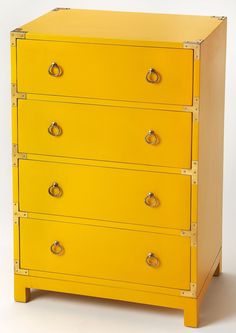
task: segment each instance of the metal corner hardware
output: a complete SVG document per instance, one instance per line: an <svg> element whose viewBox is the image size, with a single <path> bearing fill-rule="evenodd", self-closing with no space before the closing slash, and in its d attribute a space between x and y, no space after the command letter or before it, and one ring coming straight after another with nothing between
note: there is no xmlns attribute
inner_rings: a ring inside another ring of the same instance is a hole
<svg viewBox="0 0 236 333"><path fill-rule="evenodd" d="M27 159L27 154L25 153L19 153L18 150L18 146L17 144L13 144L12 151L12 155L13 167L17 167L18 165L18 160L21 159Z"/></svg>
<svg viewBox="0 0 236 333"><path fill-rule="evenodd" d="M197 223L191 223L191 230L182 230L180 233L180 235L185 237L186 236L191 238L191 247L197 247Z"/></svg>
<svg viewBox="0 0 236 333"><path fill-rule="evenodd" d="M199 113L200 105L200 101L199 97L194 97L193 100L193 105L191 106L184 106L183 109L185 111L194 113L193 114L193 121L198 122L199 120Z"/></svg>
<svg viewBox="0 0 236 333"><path fill-rule="evenodd" d="M192 161L192 168L190 169L181 169L181 174L185 175L189 175L192 176L192 184L197 185L198 183L198 161Z"/></svg>
<svg viewBox="0 0 236 333"><path fill-rule="evenodd" d="M16 107L17 105L17 100L20 99L26 99L26 93L22 92L18 92L17 90L17 86L16 83L12 83L11 85L12 97L12 107Z"/></svg>
<svg viewBox="0 0 236 333"><path fill-rule="evenodd" d="M14 224L16 224L18 229L19 225L19 218L26 217L27 217L28 214L25 212L20 212L18 209L18 203L14 203L13 206L13 216ZM29 273L27 269L22 269L20 268L20 264L19 260L15 260L14 263L14 270L15 274L22 275L29 275Z"/></svg>
<svg viewBox="0 0 236 333"><path fill-rule="evenodd" d="M226 19L226 16L212 16L210 17L218 20L222 20L222 21Z"/></svg>
<svg viewBox="0 0 236 333"><path fill-rule="evenodd" d="M29 275L29 271L26 269L22 269L20 268L20 264L19 260L15 260L14 263L14 270L15 274L20 275Z"/></svg>
<svg viewBox="0 0 236 333"><path fill-rule="evenodd" d="M181 290L180 293L181 296L188 297L196 298L197 296L197 287L196 283L192 283L191 281L190 286L190 290Z"/></svg>
<svg viewBox="0 0 236 333"><path fill-rule="evenodd" d="M194 44L196 47L196 45L200 45L203 41L202 39L195 39L197 40L190 41L186 41L184 42L184 46L188 47L190 44L192 49L192 44L194 48Z"/></svg>
<svg viewBox="0 0 236 333"><path fill-rule="evenodd" d="M15 30L11 31L11 46L15 47L16 45L17 38L18 39L25 39L26 37L26 33L28 33L21 28L16 28Z"/></svg>
<svg viewBox="0 0 236 333"><path fill-rule="evenodd" d="M14 224L18 224L19 222L19 218L26 218L28 217L28 213L26 212L19 211L19 208L18 203L13 203L13 218Z"/></svg>
<svg viewBox="0 0 236 333"><path fill-rule="evenodd" d="M72 9L67 7L67 8L56 7L58 8L55 8L51 11L57 11L64 10L68 10Z"/></svg>
<svg viewBox="0 0 236 333"><path fill-rule="evenodd" d="M188 49L193 49L194 53L194 60L200 60L200 46L203 41L204 40L199 39L198 40L190 41L184 41L183 46L183 48Z"/></svg>

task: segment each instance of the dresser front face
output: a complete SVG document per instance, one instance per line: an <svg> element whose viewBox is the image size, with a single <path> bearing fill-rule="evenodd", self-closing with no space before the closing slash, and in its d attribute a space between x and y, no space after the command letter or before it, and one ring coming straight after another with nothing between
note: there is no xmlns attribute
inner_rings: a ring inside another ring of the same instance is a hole
<svg viewBox="0 0 236 333"><path fill-rule="evenodd" d="M191 228L193 191L191 174L194 136L193 113L183 111L180 106L190 107L193 102L193 49L187 49L126 46L27 40L17 40L17 90L26 92L27 98L17 100L17 142L18 151L27 153L27 158L17 160L17 191L19 212L27 212L28 218L20 218L18 236L20 265L32 272L43 272L47 275L58 274L118 283L126 283L144 287L168 289L170 294L190 289L191 265L191 240L188 234ZM154 67L160 77L148 71ZM51 63L56 63L56 67L50 67Z"/></svg>

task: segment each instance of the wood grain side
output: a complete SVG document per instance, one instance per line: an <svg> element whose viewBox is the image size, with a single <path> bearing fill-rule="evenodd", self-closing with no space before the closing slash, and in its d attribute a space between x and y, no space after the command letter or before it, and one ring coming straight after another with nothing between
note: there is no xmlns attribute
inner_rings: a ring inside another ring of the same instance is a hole
<svg viewBox="0 0 236 333"><path fill-rule="evenodd" d="M223 177L223 143L224 121L224 99L225 81L226 29L227 23L225 19L221 24L201 45L200 89L200 107L199 130L199 173L198 202L198 286L199 293L218 254L221 247L222 239L222 199Z"/></svg>

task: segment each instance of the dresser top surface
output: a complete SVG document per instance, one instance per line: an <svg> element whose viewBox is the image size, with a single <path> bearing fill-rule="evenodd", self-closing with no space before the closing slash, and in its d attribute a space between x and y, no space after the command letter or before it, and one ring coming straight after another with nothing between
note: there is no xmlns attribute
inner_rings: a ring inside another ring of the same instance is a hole
<svg viewBox="0 0 236 333"><path fill-rule="evenodd" d="M90 10L68 9L58 9L52 11L21 27L21 29L27 32L27 38L36 39L63 40L68 41L101 42L129 44L144 44L151 45L157 43L170 43L179 47L177 44L182 44L186 41L204 40L221 24L222 19L218 17L182 15L141 13L119 12Z"/></svg>

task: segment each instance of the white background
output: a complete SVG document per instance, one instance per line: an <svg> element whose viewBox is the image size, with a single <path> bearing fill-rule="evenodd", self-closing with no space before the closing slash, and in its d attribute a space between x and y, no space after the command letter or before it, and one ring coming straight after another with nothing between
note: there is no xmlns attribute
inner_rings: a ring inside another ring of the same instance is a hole
<svg viewBox="0 0 236 333"><path fill-rule="evenodd" d="M171 332L188 332L193 329L183 327L183 315L181 311L161 308L68 295L45 292L36 292L31 302L27 304L14 303L13 298L12 212L11 173L11 121L10 98L10 70L9 31L23 24L56 7L63 7L128 11L171 13L205 15L223 15L228 17L227 74L226 88L225 129L224 186L224 204L223 263L223 273L220 278L215 278L205 298L201 308L201 332L236 332L236 217L236 81L236 0L185 0L171 1L167 0L157 1L152 0L86 1L59 1L1 0L0 13L0 332L6 333L13 332L42 332L49 333L72 332L106 333L111 332L134 333Z"/></svg>

